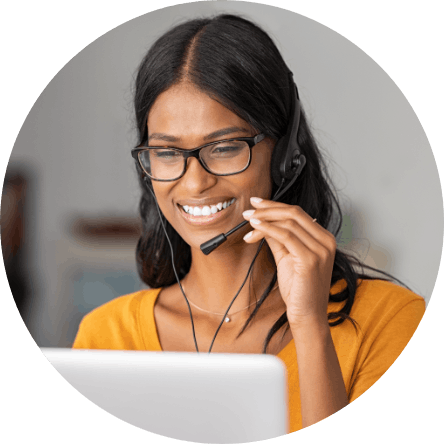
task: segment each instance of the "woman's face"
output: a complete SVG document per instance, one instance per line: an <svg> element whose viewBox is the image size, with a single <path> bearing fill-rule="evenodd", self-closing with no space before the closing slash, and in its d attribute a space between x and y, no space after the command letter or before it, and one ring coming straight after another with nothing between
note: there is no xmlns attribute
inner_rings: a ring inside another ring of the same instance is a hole
<svg viewBox="0 0 444 444"><path fill-rule="evenodd" d="M178 180L167 182L151 181L161 210L169 222L184 240L193 248L199 248L200 244L221 233L225 233L243 221L242 212L251 208L250 197L256 196L269 199L271 195L272 184L270 166L273 142L267 137L251 149L251 164L246 170L238 174L229 176L216 176L206 171L196 158L189 158L185 174ZM254 137L258 132L241 118L207 95L188 83L181 83L170 88L157 98L148 115L149 145L187 149L192 149L211 142L239 137ZM192 216L184 211L183 206L204 208L206 205L212 212L210 216ZM234 234L220 248L242 241L243 235L252 229L248 224ZM232 202L234 198L234 203L219 211L221 204Z"/></svg>

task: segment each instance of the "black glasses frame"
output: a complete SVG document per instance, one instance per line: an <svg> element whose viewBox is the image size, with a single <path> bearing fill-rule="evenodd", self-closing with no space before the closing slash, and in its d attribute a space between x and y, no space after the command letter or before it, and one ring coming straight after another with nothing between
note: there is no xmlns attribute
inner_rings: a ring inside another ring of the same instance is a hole
<svg viewBox="0 0 444 444"><path fill-rule="evenodd" d="M246 170L251 165L251 149L265 138L265 134L261 133L253 137L233 138L212 142L191 150L171 147L162 147L140 146L131 150L132 157L137 161L144 172L153 180L165 182L174 181L180 179L185 174L187 167L187 162L188 158L192 157L196 158L205 170L211 174L218 176L228 176L238 174ZM219 143L228 142L231 141L246 141L250 149L248 164L240 171L234 173L224 174L217 174L211 171L200 156L200 151L205 148ZM182 153L184 157L184 167L181 175L174 179L157 179L153 177L145 170L139 157L139 154L144 151L154 149L166 149L176 151Z"/></svg>

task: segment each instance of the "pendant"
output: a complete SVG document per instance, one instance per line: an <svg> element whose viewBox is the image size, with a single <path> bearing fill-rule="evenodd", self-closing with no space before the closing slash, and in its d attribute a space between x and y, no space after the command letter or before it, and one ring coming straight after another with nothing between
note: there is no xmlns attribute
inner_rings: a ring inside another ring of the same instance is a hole
<svg viewBox="0 0 444 444"><path fill-rule="evenodd" d="M227 318L226 316L224 322L228 323L229 321L230 323L230 319L227 315Z"/></svg>

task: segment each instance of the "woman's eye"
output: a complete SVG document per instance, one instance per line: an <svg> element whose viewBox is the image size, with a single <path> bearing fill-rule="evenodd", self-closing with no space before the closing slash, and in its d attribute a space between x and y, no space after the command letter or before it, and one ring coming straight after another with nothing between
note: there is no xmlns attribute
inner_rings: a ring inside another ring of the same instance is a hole
<svg viewBox="0 0 444 444"><path fill-rule="evenodd" d="M240 152L243 148L241 144L225 144L223 145L216 145L211 152L211 156L215 156L234 155Z"/></svg>
<svg viewBox="0 0 444 444"><path fill-rule="evenodd" d="M156 151L156 149L153 153L155 157L159 159L160 160L171 160L178 159L182 156L178 152L171 150L160 150Z"/></svg>

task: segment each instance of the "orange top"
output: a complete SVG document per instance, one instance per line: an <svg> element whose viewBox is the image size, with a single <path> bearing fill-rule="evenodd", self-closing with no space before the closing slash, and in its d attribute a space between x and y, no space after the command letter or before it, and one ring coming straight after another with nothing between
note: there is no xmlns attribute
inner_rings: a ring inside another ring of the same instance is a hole
<svg viewBox="0 0 444 444"><path fill-rule="evenodd" d="M358 288L350 315L359 325L357 333L348 320L330 329L350 402L357 398L378 380L398 357L414 333L425 311L425 302L423 298L400 286L381 280L363 280ZM91 349L162 351L157 333L154 315L154 304L161 289L152 289L141 291L114 299L89 313L82 320L73 348ZM288 379L290 432L296 431L302 428L296 353L294 341L290 341L277 356L286 364ZM330 303L328 311L337 311L342 303ZM336 284L332 289L333 293L338 292L345 281Z"/></svg>

